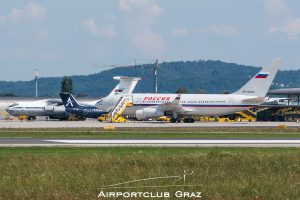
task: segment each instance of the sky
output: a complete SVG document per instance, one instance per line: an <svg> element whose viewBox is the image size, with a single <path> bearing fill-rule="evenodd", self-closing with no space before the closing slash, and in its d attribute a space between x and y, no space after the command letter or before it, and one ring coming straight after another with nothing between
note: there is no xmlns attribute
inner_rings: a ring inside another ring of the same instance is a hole
<svg viewBox="0 0 300 200"><path fill-rule="evenodd" d="M195 60L219 60L254 66L262 66L270 63L273 58L280 57L284 58L284 64L280 69L300 69L300 1L290 0L228 0L224 1L214 0L105 0L74 1L68 0L63 1L53 0L49 1L41 0L11 0L1 1L0 12L0 80L10 81L25 80L33 80L35 68L41 77L46 77L97 73L105 68L98 66L113 65L133 65L136 58L138 64L150 62L154 59L158 58L160 62L166 61Z"/></svg>

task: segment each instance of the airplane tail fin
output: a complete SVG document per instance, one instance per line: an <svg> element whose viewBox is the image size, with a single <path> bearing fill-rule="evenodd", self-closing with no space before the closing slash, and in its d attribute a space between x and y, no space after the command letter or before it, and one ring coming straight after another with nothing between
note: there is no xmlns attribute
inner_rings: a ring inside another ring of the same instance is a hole
<svg viewBox="0 0 300 200"><path fill-rule="evenodd" d="M141 80L141 78L135 77L131 77L119 76L117 77L112 77L116 80L119 80L119 84L115 87L109 95L110 96L120 94L131 94L139 80Z"/></svg>
<svg viewBox="0 0 300 200"><path fill-rule="evenodd" d="M265 67L263 67L261 71L260 71L251 79L241 88L233 94L246 95L252 96L265 97L274 79L279 67L282 63L282 59L280 58L275 58L271 64Z"/></svg>
<svg viewBox="0 0 300 200"><path fill-rule="evenodd" d="M66 108L76 108L80 107L80 105L77 101L72 94L68 93L59 93L65 107Z"/></svg>

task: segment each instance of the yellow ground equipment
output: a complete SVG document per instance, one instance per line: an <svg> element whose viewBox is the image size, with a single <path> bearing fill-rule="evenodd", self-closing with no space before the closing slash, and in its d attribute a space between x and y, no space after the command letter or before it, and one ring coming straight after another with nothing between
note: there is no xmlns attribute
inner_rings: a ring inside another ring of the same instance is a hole
<svg viewBox="0 0 300 200"><path fill-rule="evenodd" d="M18 117L20 120L24 120L28 119L28 116L22 115Z"/></svg>
<svg viewBox="0 0 300 200"><path fill-rule="evenodd" d="M113 126L104 126L104 128L103 126L104 130L114 130L116 128Z"/></svg>
<svg viewBox="0 0 300 200"><path fill-rule="evenodd" d="M122 96L119 100L115 106L110 112L109 114L105 114L98 118L98 121L103 122L101 121L105 121L113 123L122 123L126 122L126 119L122 114L126 108L132 106L132 102L130 101L128 101L128 97Z"/></svg>
<svg viewBox="0 0 300 200"><path fill-rule="evenodd" d="M104 114L102 115L97 119L99 122L108 121L109 115L108 114Z"/></svg>
<svg viewBox="0 0 300 200"><path fill-rule="evenodd" d="M241 116L236 117L236 121L256 121L256 114L250 110L244 110L246 111L241 111L234 114L237 114Z"/></svg>
<svg viewBox="0 0 300 200"><path fill-rule="evenodd" d="M97 119L99 122L108 122L109 118L109 114L104 114ZM126 122L126 118L125 117L121 115L122 116L120 116L113 122L117 122L122 123Z"/></svg>
<svg viewBox="0 0 300 200"><path fill-rule="evenodd" d="M164 116L157 118L157 121L169 122L171 119L171 118Z"/></svg>
<svg viewBox="0 0 300 200"><path fill-rule="evenodd" d="M283 124L280 124L279 123L278 128L285 129L287 126Z"/></svg>

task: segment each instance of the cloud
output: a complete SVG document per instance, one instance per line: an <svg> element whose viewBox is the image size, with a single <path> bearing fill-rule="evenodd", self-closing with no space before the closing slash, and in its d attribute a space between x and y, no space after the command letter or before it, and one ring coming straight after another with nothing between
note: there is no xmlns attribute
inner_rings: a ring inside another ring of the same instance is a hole
<svg viewBox="0 0 300 200"><path fill-rule="evenodd" d="M5 16L0 16L0 24L3 23L3 29L1 25L1 33L4 37L0 38L4 45L0 47L0 58L10 60L40 60L49 61L57 59L56 55L59 50L55 48L53 43L50 40L50 36L48 29L44 25L44 19L46 16L46 9L42 6L36 3L32 2L28 2L22 7L12 7Z"/></svg>
<svg viewBox="0 0 300 200"><path fill-rule="evenodd" d="M266 0L265 2L265 6L267 10L268 13L272 15L280 14L280 15L284 14L284 15L289 13L289 11L288 7L285 2L284 0Z"/></svg>
<svg viewBox="0 0 300 200"><path fill-rule="evenodd" d="M131 44L135 46L139 50L147 56L156 56L163 52L166 48L166 44L163 35L156 31L154 31L154 27L157 22L159 17L164 13L164 9L157 4L154 0L119 0L119 8L125 15L125 19L129 23L127 31L128 31L131 38Z"/></svg>
<svg viewBox="0 0 300 200"><path fill-rule="evenodd" d="M13 8L10 13L8 17L9 21L12 22L16 22L21 19L22 19L23 13L23 11L19 9Z"/></svg>
<svg viewBox="0 0 300 200"><path fill-rule="evenodd" d="M143 12L144 14L151 15L160 15L162 14L164 10L157 4L152 0L120 0L119 2L119 6L120 10L125 12L128 14L132 14L138 12Z"/></svg>
<svg viewBox="0 0 300 200"><path fill-rule="evenodd" d="M0 25L5 23L6 21L6 17L4 16L0 16Z"/></svg>
<svg viewBox="0 0 300 200"><path fill-rule="evenodd" d="M285 22L287 23L284 23L281 27L281 31L285 33L290 37L288 38L294 38L300 35L300 18L293 18L295 19L290 19Z"/></svg>
<svg viewBox="0 0 300 200"><path fill-rule="evenodd" d="M46 12L45 8L35 3L31 2L29 2L29 3L25 8L25 12L26 16L33 18L41 19L42 18L45 16Z"/></svg>
<svg viewBox="0 0 300 200"><path fill-rule="evenodd" d="M270 15L270 19L274 21L271 26L270 24L269 27L269 33L283 33L288 36L289 39L293 39L298 37L299 35L300 37L300 18L298 17L293 17L292 18L293 14L288 7L288 6L284 0L266 0L265 2L266 8L268 12Z"/></svg>
<svg viewBox="0 0 300 200"><path fill-rule="evenodd" d="M92 18L87 19L83 21L82 22L81 24L85 31L89 32L91 34L98 36L105 36L111 38L113 38L118 37L118 33L115 28L115 16L113 15L105 15L103 21L101 25L98 25L94 19Z"/></svg>
<svg viewBox="0 0 300 200"><path fill-rule="evenodd" d="M188 32L185 28L180 28L173 30L171 33L173 36L178 37L186 36Z"/></svg>
<svg viewBox="0 0 300 200"><path fill-rule="evenodd" d="M231 25L229 25L222 23L223 24L216 25L212 25L209 29L211 33L224 37L236 37L240 35L240 31L239 33L238 29Z"/></svg>
<svg viewBox="0 0 300 200"><path fill-rule="evenodd" d="M43 28L39 28L38 30L38 34L39 38L41 38L43 40L49 40L50 39L49 35L49 31L47 29Z"/></svg>
<svg viewBox="0 0 300 200"><path fill-rule="evenodd" d="M165 42L162 36L158 33L153 32L150 30L148 30L148 31L138 35L134 36L132 39L133 44L139 49L143 51L145 53L150 56L157 56L159 53L164 51L166 47L165 46Z"/></svg>
<svg viewBox="0 0 300 200"><path fill-rule="evenodd" d="M300 36L300 18L292 18L294 19L289 19L285 21L282 25L278 27L274 26L270 26L269 30L271 33L280 32L286 34L289 38L290 39L294 39Z"/></svg>
<svg viewBox="0 0 300 200"><path fill-rule="evenodd" d="M8 16L9 21L12 22L16 22L21 21L27 19L32 19L39 20L43 19L46 13L46 9L40 5L32 2L29 2L23 9L13 8Z"/></svg>

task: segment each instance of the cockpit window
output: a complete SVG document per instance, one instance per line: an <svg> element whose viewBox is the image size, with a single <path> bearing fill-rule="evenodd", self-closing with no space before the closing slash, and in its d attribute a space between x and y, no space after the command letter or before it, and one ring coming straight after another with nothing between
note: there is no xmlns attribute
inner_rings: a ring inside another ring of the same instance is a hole
<svg viewBox="0 0 300 200"><path fill-rule="evenodd" d="M100 100L96 103L98 104L102 102L104 100Z"/></svg>
<svg viewBox="0 0 300 200"><path fill-rule="evenodd" d="M14 107L20 105L17 103L13 103L13 104L8 107Z"/></svg>

